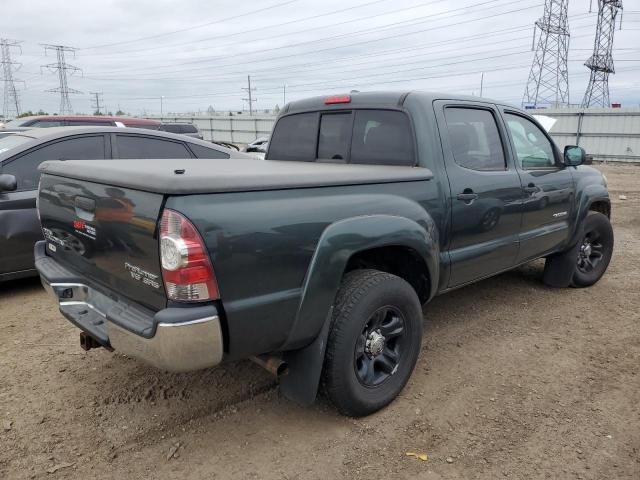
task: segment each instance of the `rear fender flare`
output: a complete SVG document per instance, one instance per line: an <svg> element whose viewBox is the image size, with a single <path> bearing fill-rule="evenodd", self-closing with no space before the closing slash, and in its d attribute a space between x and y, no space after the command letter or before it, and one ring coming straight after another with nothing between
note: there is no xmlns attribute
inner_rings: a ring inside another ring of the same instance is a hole
<svg viewBox="0 0 640 480"><path fill-rule="evenodd" d="M434 222L427 214L419 223L408 218L390 215L376 215L357 217L339 221L326 228L319 241L304 282L301 300L294 324L284 348L284 358L289 366L289 374L281 379L281 390L286 397L303 404L309 404L315 401L331 319L332 307L349 259L358 252L386 246L401 246L413 249L423 258L428 269L431 290L429 298L434 296L439 272L439 253L437 233ZM308 338L315 338L310 345Z"/></svg>

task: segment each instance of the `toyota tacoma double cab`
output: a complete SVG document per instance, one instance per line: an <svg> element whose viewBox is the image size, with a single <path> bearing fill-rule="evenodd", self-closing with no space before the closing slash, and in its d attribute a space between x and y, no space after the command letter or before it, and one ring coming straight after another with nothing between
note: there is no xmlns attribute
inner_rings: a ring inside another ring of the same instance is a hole
<svg viewBox="0 0 640 480"><path fill-rule="evenodd" d="M542 281L554 287L587 287L597 282L607 269L614 245L606 178L584 163L585 151L570 145L561 152L541 126L524 111L496 101L419 92L377 92L314 98L288 103L276 121L265 159L173 159L113 161L48 161L40 166L39 213L45 239L35 246L36 265L45 288L53 294L63 315L80 329L83 348L107 347L170 371L195 370L250 357L279 375L281 392L295 401L309 405L321 388L341 413L352 416L368 415L390 403L407 383L421 350L424 305L435 296L540 258L546 259Z"/></svg>

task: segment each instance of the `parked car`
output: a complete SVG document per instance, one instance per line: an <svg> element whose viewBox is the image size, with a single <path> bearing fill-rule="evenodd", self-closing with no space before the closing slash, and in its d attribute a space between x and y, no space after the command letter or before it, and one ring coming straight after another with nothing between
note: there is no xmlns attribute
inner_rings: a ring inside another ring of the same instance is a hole
<svg viewBox="0 0 640 480"><path fill-rule="evenodd" d="M212 158L247 157L241 153L206 142L164 132L136 129L125 130L115 127L39 128L13 134L0 138L0 173L3 180L0 184L0 281L26 276L35 275L33 253L33 245L42 235L35 208L35 202L39 177L38 166L43 160L60 159L66 160L84 159L187 158ZM61 198L67 195L78 194L82 191L71 187L56 194ZM151 168L147 174L153 175L155 169ZM68 241L75 241L70 235Z"/></svg>
<svg viewBox="0 0 640 480"><path fill-rule="evenodd" d="M314 401L320 384L338 411L351 416L368 415L393 401L408 381L421 349L423 322L422 305L433 297L537 259L546 258L543 281L554 287L587 287L597 282L606 271L613 250L609 195L604 177L595 169L581 165L586 153L579 147L558 148L540 125L523 110L485 99L413 92L387 93L378 92L315 98L287 104L277 119L265 160L203 161L188 159L140 160L125 162L56 161L43 163L38 209L46 239L36 245L36 265L44 285L57 301L63 315L81 329L84 348L104 346L136 357L165 370L187 371L249 356L281 376L280 387L285 396L304 404ZM568 191L543 204L526 201L540 191ZM513 141L515 124L525 130L521 145ZM83 241L87 248L76 248L69 236ZM523 162L529 152L536 152L535 162Z"/></svg>
<svg viewBox="0 0 640 480"><path fill-rule="evenodd" d="M194 138L203 139L203 137L196 126L192 124L188 123L161 123L158 129L162 131L165 131L173 133L186 135Z"/></svg>
<svg viewBox="0 0 640 480"><path fill-rule="evenodd" d="M4 129L12 129L16 127L41 128L68 126L111 126L141 128L156 130L161 125L161 121L148 119L113 116L76 116L48 115L46 116L35 116L18 118L6 123Z"/></svg>
<svg viewBox="0 0 640 480"><path fill-rule="evenodd" d="M268 148L269 142L269 137L260 137L255 140L247 145L243 151L249 152L253 152L266 153Z"/></svg>

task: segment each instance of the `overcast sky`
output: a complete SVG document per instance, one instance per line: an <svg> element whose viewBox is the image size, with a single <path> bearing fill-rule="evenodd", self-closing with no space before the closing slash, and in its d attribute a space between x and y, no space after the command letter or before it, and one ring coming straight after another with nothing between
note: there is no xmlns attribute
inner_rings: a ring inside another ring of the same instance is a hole
<svg viewBox="0 0 640 480"><path fill-rule="evenodd" d="M25 80L25 87L18 83L23 111L43 109L51 113L59 111L59 95L43 91L59 86L56 74L39 66L56 61L54 52L45 53L42 42L76 47L76 54L67 53L67 62L83 69L69 78L69 86L84 93L70 96L75 112L91 112L89 92L100 91L107 109L115 112L119 108L132 114L159 113L162 95L164 112L205 111L210 104L217 110L240 110L245 106L247 75L251 75L257 110L283 105L285 84L287 100L350 90L433 90L479 95L481 72L485 72L483 95L520 105L533 54L531 50L533 24L543 13L543 0L322 0L177 0L43 0L3 1L0 37L22 40L22 54L14 49L14 60L23 64L14 77ZM611 101L634 107L640 105L640 0L624 0L623 27L615 33L616 74L610 78ZM589 14L589 1L570 1L569 14L571 45L569 68L571 103L580 103L590 74L583 64L593 48L596 14Z"/></svg>

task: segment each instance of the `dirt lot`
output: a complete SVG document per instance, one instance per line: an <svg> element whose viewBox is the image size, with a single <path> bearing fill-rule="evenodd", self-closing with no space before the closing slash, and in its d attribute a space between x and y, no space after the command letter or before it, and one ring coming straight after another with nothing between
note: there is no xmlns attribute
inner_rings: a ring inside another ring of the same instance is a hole
<svg viewBox="0 0 640 480"><path fill-rule="evenodd" d="M616 247L613 263L602 281L590 289L552 290L541 285L541 261L436 299L425 308L426 327L421 358L410 382L400 398L382 412L361 420L340 417L322 401L311 408L300 408L280 396L271 377L247 361L206 371L180 375L159 372L125 356L96 350L84 354L78 344L78 331L63 319L35 280L0 285L0 478L14 478L301 479L365 478L428 479L479 478L640 479L640 167L604 166L612 191ZM406 456L406 452L427 453L428 461Z"/></svg>

